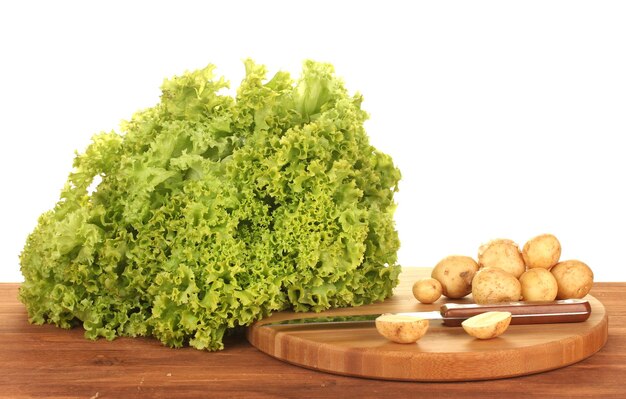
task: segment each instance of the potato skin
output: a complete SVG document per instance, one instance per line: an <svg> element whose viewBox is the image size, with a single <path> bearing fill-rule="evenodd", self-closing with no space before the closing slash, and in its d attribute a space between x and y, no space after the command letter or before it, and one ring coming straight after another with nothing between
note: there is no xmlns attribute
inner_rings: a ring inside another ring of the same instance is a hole
<svg viewBox="0 0 626 399"><path fill-rule="evenodd" d="M484 267L476 274L472 283L472 293L475 303L481 304L507 302L518 301L521 295L521 285L517 278L511 274L506 272L501 269L492 267Z"/></svg>
<svg viewBox="0 0 626 399"><path fill-rule="evenodd" d="M480 246L478 253L478 262L481 267L489 267L498 268L513 275L517 279L526 269L522 255L517 244L511 240L505 239L494 239Z"/></svg>
<svg viewBox="0 0 626 399"><path fill-rule="evenodd" d="M429 325L429 320L412 317L402 316L390 314L383 314L374 321L378 332L390 341L404 344L413 343L420 339L427 332Z"/></svg>
<svg viewBox="0 0 626 399"><path fill-rule="evenodd" d="M443 259L432 269L431 277L441 282L443 295L451 299L461 298L467 295L471 292L472 279L479 268L478 264L471 257L454 255Z"/></svg>
<svg viewBox="0 0 626 399"><path fill-rule="evenodd" d="M505 332L510 324L513 315L509 312L487 312L472 317L462 322L463 329L470 335L479 339L490 339L498 336Z"/></svg>
<svg viewBox="0 0 626 399"><path fill-rule="evenodd" d="M521 285L522 295L522 299L525 301L552 301L557 297L558 287L555 277L546 268L534 268L525 272L519 279Z"/></svg>
<svg viewBox="0 0 626 399"><path fill-rule="evenodd" d="M432 303L436 301L441 297L442 293L442 287L441 283L437 280L433 278L424 278L426 279L421 279L415 282L412 288L412 291L415 298L422 303L428 304Z"/></svg>
<svg viewBox="0 0 626 399"><path fill-rule="evenodd" d="M558 263L561 253L561 245L558 239L553 234L544 234L534 237L526 242L522 250L522 255L525 263L528 268L540 268L549 269Z"/></svg>
<svg viewBox="0 0 626 399"><path fill-rule="evenodd" d="M558 286L557 299L580 299L587 295L591 289L593 284L593 273L589 266L582 262L577 260L569 260L560 262L551 269L551 272L555 278Z"/></svg>

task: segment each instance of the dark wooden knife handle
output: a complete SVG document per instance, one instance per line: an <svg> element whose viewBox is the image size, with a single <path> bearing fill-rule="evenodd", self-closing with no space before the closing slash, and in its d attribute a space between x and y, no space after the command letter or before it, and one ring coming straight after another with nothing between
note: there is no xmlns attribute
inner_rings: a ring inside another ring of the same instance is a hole
<svg viewBox="0 0 626 399"><path fill-rule="evenodd" d="M591 305L587 300L581 299L567 299L544 302L514 302L490 304L446 304L441 307L441 313L444 318L443 324L447 326L460 326L463 321L468 318L479 314L491 311L509 311L513 316L510 324L539 324L558 323L581 322L587 320L591 313Z"/></svg>

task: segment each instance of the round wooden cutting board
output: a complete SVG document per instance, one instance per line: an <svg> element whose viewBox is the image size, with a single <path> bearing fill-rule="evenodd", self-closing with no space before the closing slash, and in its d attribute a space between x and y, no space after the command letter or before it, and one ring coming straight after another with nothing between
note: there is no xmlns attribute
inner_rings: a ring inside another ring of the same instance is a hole
<svg viewBox="0 0 626 399"><path fill-rule="evenodd" d="M414 299L411 292L412 283L430 272L427 268L405 268L400 277L400 283L394 292L393 297L381 303L354 308L336 309L320 313L279 312L249 327L247 334L249 342L258 349L276 358L301 366L330 373L380 379L422 381L462 381L495 379L536 373L563 367L589 357L603 347L607 340L608 332L608 319L603 305L595 297L586 296L592 306L592 314L586 322L577 323L522 325L511 325L503 335L489 340L478 340L466 334L461 327L444 327L437 321L431 321L428 333L415 344L399 344L388 341L377 332L373 323L368 324L300 325L262 326L269 322L313 316L383 313L438 310L445 301L445 297L430 305L421 304ZM454 303L468 303L472 298L467 298Z"/></svg>

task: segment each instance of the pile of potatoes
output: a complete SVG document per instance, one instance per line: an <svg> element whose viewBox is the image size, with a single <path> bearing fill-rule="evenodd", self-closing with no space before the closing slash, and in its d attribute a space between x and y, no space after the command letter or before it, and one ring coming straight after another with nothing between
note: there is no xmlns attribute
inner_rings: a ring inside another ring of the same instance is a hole
<svg viewBox="0 0 626 399"><path fill-rule="evenodd" d="M552 234L543 234L528 240L521 250L515 242L507 239L495 239L479 247L477 261L467 256L449 256L440 261L432 270L431 277L417 281L413 286L413 293L416 299L427 304L437 301L442 295L454 299L462 298L471 293L475 302L479 304L523 301L550 301L557 299L582 298L587 295L593 285L593 271L584 263L577 260L560 261L561 247L559 240ZM399 315L383 315L376 319L376 327L380 334L396 343L414 343L426 333L429 325L428 320ZM462 327L470 335L479 339L491 339L505 332L511 321L511 312L491 312L481 313L462 322Z"/></svg>
<svg viewBox="0 0 626 399"><path fill-rule="evenodd" d="M479 247L477 261L467 256L449 256L440 261L434 268L430 278L417 281L413 286L413 294L421 303L432 303L438 300L441 295L454 299L465 297L471 293L475 302L480 304L519 301L550 301L556 299L583 298L591 289L593 282L593 272L585 263L575 260L559 261L561 254L561 244L553 234L543 234L528 240L521 250L515 242L507 239L495 239Z"/></svg>

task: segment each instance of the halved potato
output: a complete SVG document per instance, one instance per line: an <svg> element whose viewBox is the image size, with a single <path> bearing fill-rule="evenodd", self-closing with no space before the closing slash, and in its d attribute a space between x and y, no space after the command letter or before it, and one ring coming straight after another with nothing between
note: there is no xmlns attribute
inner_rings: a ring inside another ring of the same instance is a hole
<svg viewBox="0 0 626 399"><path fill-rule="evenodd" d="M384 314L375 319L376 328L379 333L389 340L398 343L414 343L422 337L426 332L429 326L429 322L427 319L423 319L416 317L406 316L391 314Z"/></svg>
<svg viewBox="0 0 626 399"><path fill-rule="evenodd" d="M486 312L472 317L462 322L463 329L470 335L479 339L488 339L496 337L500 335L506 331L510 323L512 316L510 312L491 311L493 312Z"/></svg>

